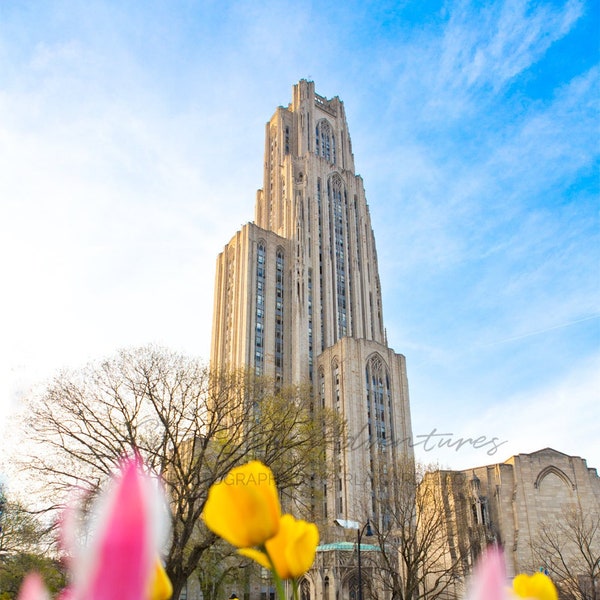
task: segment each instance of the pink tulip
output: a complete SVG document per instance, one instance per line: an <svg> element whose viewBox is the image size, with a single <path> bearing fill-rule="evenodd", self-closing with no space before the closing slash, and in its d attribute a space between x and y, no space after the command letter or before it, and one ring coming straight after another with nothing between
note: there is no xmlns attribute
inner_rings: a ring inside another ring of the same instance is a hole
<svg viewBox="0 0 600 600"><path fill-rule="evenodd" d="M157 550L150 525L154 515L149 503L152 493L149 481L142 471L141 461L137 459L127 459L122 463L120 472L104 495L100 497L95 517L98 521L90 549L73 564L75 580L74 596L76 600L140 600L144 597L152 575Z"/></svg>
<svg viewBox="0 0 600 600"><path fill-rule="evenodd" d="M22 585L19 593L18 600L49 600L49 594L45 587L41 576L37 573L30 573L25 579Z"/></svg>
<svg viewBox="0 0 600 600"><path fill-rule="evenodd" d="M496 547L488 547L480 558L475 567L468 591L466 596L467 600L506 600L510 598L506 576L503 552Z"/></svg>
<svg viewBox="0 0 600 600"><path fill-rule="evenodd" d="M90 528L85 532L90 544L77 543L83 534L77 525L76 513L71 508L66 514L61 527L64 549L70 554L69 569L73 584L60 595L61 600L145 600L151 598L166 599L170 597L170 584L158 560L159 553L166 531L165 526L166 504L157 481L144 472L141 458L137 457L122 460L119 471L112 478L108 487L95 501L89 520ZM49 596L40 595L44 589L41 579L27 579L18 600L43 600Z"/></svg>
<svg viewBox="0 0 600 600"><path fill-rule="evenodd" d="M521 574L514 578L511 585L507 582L506 577L503 552L497 548L491 546L483 554L475 567L466 598L466 600L517 600L521 599L534 600L558 600L558 594L555 586L551 579L543 573L537 572L532 575Z"/></svg>

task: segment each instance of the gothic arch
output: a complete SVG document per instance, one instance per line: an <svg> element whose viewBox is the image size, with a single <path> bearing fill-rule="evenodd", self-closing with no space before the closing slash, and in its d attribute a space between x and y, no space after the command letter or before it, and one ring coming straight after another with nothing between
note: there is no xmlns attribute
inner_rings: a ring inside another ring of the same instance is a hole
<svg viewBox="0 0 600 600"><path fill-rule="evenodd" d="M341 194L341 197L344 197L345 187L344 181L339 172L335 171L328 177L328 184L332 190L339 190Z"/></svg>
<svg viewBox="0 0 600 600"><path fill-rule="evenodd" d="M367 358L364 369L367 418L369 439L373 441L380 448L393 443L394 433L392 425L393 421L392 413L393 409L392 392L389 367L380 353L374 352Z"/></svg>
<svg viewBox="0 0 600 600"><path fill-rule="evenodd" d="M575 485L565 473L560 469L553 465L543 468L538 475L534 484L534 488L539 490L542 483L545 478L550 474L556 475L567 486L573 490L577 489Z"/></svg>
<svg viewBox="0 0 600 600"><path fill-rule="evenodd" d="M313 582L310 577L306 573L299 582L298 588L300 593L300 600L311 600L315 598L315 594L314 589L315 587Z"/></svg>
<svg viewBox="0 0 600 600"><path fill-rule="evenodd" d="M378 370L382 369L384 374L389 376L389 367L387 363L383 357L380 353L375 351L367 357L366 362L366 366L372 371Z"/></svg>
<svg viewBox="0 0 600 600"><path fill-rule="evenodd" d="M342 597L351 600L359 600L358 585L359 580L358 573L358 568L353 568L343 578L341 582ZM362 595L363 599L372 598L371 582L370 571L363 566L361 581L362 581Z"/></svg>
<svg viewBox="0 0 600 600"><path fill-rule="evenodd" d="M315 154L325 159L332 164L336 164L336 142L333 128L327 119L323 118L317 122L315 129Z"/></svg>

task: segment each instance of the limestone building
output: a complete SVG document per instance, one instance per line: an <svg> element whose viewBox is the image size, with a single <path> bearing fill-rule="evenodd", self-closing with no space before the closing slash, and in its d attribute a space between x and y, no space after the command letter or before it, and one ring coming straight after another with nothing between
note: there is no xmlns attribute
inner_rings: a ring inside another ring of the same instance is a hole
<svg viewBox="0 0 600 600"><path fill-rule="evenodd" d="M600 481L596 469L588 468L586 461L579 457L566 455L549 447L530 454L518 454L501 463L459 471L437 471L430 475L436 480L442 495L448 499L446 520L447 566L455 565L458 585L449 591L449 597L461 597L461 584L470 573L475 560L487 544L500 544L504 549L507 573L511 577L518 573L545 570L558 586L563 598L600 598ZM596 596L591 593L595 585Z"/></svg>
<svg viewBox="0 0 600 600"><path fill-rule="evenodd" d="M312 383L316 403L337 411L347 423L350 445L330 449L332 464L337 465L337 480L323 484L322 516L328 524L340 519L363 522L372 517L372 506L379 491L376 474L398 456L412 457L411 428L405 358L388 347L383 318L382 299L376 248L362 178L356 174L353 153L343 102L337 97L328 99L316 93L312 81L302 80L294 86L291 104L277 109L265 128L264 182L256 197L255 219L238 230L217 259L211 353L211 366L217 369L245 367L272 378L281 385Z"/></svg>

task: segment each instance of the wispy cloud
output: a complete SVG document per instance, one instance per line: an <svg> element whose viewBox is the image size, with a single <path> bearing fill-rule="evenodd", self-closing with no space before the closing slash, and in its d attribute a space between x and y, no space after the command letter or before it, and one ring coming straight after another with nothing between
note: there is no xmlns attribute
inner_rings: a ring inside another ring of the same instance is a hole
<svg viewBox="0 0 600 600"><path fill-rule="evenodd" d="M484 7L465 2L454 4L448 23L441 41L440 70L437 91L450 90L456 95L467 97L484 89L497 93L521 73L539 60L553 43L565 36L583 13L583 2L569 1L560 6L545 4L532 5L524 0L511 0L506 2L490 4Z"/></svg>

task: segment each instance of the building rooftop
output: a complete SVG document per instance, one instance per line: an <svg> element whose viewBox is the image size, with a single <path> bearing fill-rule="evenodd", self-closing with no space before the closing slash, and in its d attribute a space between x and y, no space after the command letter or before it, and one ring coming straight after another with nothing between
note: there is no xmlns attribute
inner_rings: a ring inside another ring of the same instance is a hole
<svg viewBox="0 0 600 600"><path fill-rule="evenodd" d="M333 543L321 545L317 547L317 552L334 551L355 551L356 547L356 542L336 542L338 543ZM369 544L360 544L361 552L368 551L379 551L379 547L375 545Z"/></svg>

